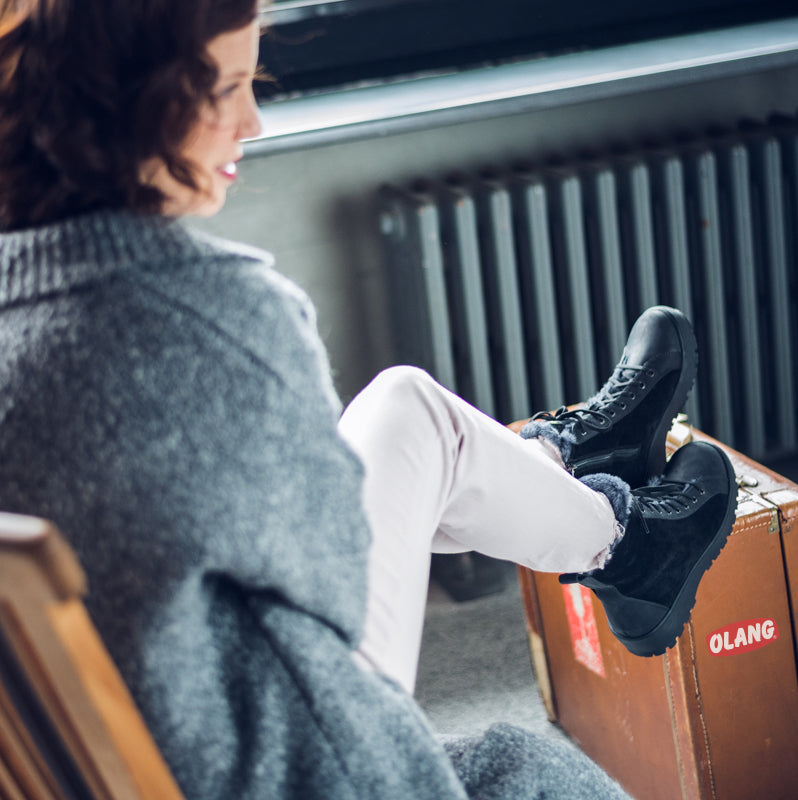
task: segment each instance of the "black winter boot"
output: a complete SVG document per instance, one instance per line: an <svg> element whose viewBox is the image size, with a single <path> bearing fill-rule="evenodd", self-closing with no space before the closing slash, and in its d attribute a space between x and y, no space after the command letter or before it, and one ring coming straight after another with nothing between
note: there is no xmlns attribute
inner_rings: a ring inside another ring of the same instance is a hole
<svg viewBox="0 0 798 800"><path fill-rule="evenodd" d="M697 363L697 344L691 327L685 316L678 310L658 305L647 310L638 318L631 331L621 359L610 378L596 395L574 410L560 408L556 413L538 412L520 432L524 438L544 437L559 446L566 467L577 477L598 472L617 475L634 488L645 484L653 477L661 474L665 464L665 440L673 419L684 403L695 378Z"/></svg>
<svg viewBox="0 0 798 800"><path fill-rule="evenodd" d="M603 568L588 572L560 576L560 583L579 583L593 590L603 604L612 633L633 653L640 656L658 655L674 644L691 612L700 580L722 549L734 523L736 504L736 485L733 469L725 453L713 444L692 441L674 453L659 483L633 491L630 513L624 534L614 547L608 561Z"/></svg>

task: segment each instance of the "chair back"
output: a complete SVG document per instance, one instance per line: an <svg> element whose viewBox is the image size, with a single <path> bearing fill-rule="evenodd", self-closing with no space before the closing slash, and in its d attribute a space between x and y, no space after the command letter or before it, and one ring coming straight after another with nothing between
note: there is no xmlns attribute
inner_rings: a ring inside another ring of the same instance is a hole
<svg viewBox="0 0 798 800"><path fill-rule="evenodd" d="M79 562L59 532L43 519L0 512L0 796L13 800L184 800L82 603L87 583Z"/></svg>

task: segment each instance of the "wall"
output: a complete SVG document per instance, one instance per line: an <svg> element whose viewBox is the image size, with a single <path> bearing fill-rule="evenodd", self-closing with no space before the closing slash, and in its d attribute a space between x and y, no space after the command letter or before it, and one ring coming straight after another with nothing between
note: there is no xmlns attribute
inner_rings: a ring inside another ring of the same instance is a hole
<svg viewBox="0 0 798 800"><path fill-rule="evenodd" d="M557 108L388 136L249 158L242 162L239 181L223 211L212 220L195 222L202 229L268 249L276 255L279 269L306 289L318 307L320 332L329 349L339 391L346 401L377 372L393 361L374 200L375 190L384 182L406 182L414 177L526 160L666 136L681 131L696 132L709 125L730 125L742 117L762 118L775 111L793 115L798 107L798 68L791 67L744 76Z"/></svg>

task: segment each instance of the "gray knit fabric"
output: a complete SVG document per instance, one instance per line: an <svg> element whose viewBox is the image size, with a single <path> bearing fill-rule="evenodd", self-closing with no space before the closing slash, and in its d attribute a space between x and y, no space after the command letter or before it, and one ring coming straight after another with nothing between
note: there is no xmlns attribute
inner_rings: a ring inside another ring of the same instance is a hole
<svg viewBox="0 0 798 800"><path fill-rule="evenodd" d="M362 626L368 532L359 503L362 467L336 434L339 406L310 306L303 294L273 270L267 254L193 234L177 223L116 213L97 213L37 230L0 235L0 508L50 517L62 528L79 555L90 580L89 610L188 800L342 799L405 800L484 798L620 798L618 790L574 750L550 760L546 746L511 728L493 730L480 742L450 742L451 762L412 699L386 680L360 671L350 657Z"/></svg>

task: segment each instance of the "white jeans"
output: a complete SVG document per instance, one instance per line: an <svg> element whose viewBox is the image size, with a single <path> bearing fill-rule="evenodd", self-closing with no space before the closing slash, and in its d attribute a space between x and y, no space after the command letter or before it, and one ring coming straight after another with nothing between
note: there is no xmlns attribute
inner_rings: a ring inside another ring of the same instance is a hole
<svg viewBox="0 0 798 800"><path fill-rule="evenodd" d="M588 570L602 565L619 529L608 500L571 476L539 440L525 440L442 387L423 371L409 367L394 367L378 375L346 408L339 425L340 433L365 463L363 502L373 537L369 558L368 597L364 636L358 652L360 662L398 681L410 693L414 687L424 618L431 552L460 552L470 550L518 563L539 571L571 572Z"/></svg>

